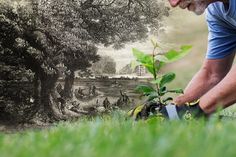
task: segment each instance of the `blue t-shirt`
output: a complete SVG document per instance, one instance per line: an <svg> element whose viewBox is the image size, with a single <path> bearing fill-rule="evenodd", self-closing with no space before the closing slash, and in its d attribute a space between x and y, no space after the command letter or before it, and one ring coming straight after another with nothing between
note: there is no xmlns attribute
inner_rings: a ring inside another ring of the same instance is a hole
<svg viewBox="0 0 236 157"><path fill-rule="evenodd" d="M235 52L236 48L236 0L229 0L229 5L225 5L221 2L216 2L209 5L206 11L206 18L208 25L209 34L208 39L208 48L206 58L209 59L219 59L223 58L232 53Z"/></svg>

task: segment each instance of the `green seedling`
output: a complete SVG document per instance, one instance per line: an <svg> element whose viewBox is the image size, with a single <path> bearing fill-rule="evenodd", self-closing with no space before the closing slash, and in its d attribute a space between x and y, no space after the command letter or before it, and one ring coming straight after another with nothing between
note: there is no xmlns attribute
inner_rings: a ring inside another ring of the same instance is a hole
<svg viewBox="0 0 236 157"><path fill-rule="evenodd" d="M172 72L170 72L163 74L159 74L161 68L167 64L172 63L181 59L188 54L192 46L181 46L180 50L171 50L165 53L159 53L158 54L157 49L161 47L156 42L152 40L153 48L152 54L148 54L141 51L137 49L133 48L133 54L136 59L136 62L140 65L144 66L147 70L153 77L153 79L150 83L153 85L138 85L135 90L136 92L140 93L147 98L147 101L155 101L160 104L163 105L167 105L168 102L173 100L173 98L171 97L166 97L165 95L169 93L183 93L183 91L181 88L177 89L168 89L166 85L170 83L176 78L176 74Z"/></svg>

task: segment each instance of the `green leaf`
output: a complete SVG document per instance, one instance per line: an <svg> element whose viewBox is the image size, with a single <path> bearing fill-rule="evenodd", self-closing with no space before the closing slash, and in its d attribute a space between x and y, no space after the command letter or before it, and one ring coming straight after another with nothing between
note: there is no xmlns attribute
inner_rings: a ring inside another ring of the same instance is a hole
<svg viewBox="0 0 236 157"><path fill-rule="evenodd" d="M152 92L155 92L155 89L153 87L146 85L138 85L135 89L136 92L142 93L146 95L148 95Z"/></svg>
<svg viewBox="0 0 236 157"><path fill-rule="evenodd" d="M156 72L159 72L160 70L165 64L164 62L158 62L160 63L156 63Z"/></svg>
<svg viewBox="0 0 236 157"><path fill-rule="evenodd" d="M146 64L142 64L153 76L155 72L153 66L153 65Z"/></svg>
<svg viewBox="0 0 236 157"><path fill-rule="evenodd" d="M193 47L191 46L182 46L180 51L172 50L171 50L164 54L164 55L169 61L165 63L168 63L176 61L182 58L187 55L190 51L190 49ZM163 61L163 58L162 59Z"/></svg>
<svg viewBox="0 0 236 157"><path fill-rule="evenodd" d="M160 77L155 80L151 81L152 84L158 84L156 85L160 84L160 83L162 79L162 77Z"/></svg>
<svg viewBox="0 0 236 157"><path fill-rule="evenodd" d="M158 93L155 91L156 92L151 92L149 96L148 97L148 101L152 101L154 99L159 97Z"/></svg>
<svg viewBox="0 0 236 157"><path fill-rule="evenodd" d="M172 82L175 78L176 77L175 73L168 73L164 75L163 75L161 80L160 83L160 87L162 87L166 84Z"/></svg>
<svg viewBox="0 0 236 157"><path fill-rule="evenodd" d="M166 94L167 92L167 88L164 86L160 88L160 95L162 96Z"/></svg>
<svg viewBox="0 0 236 157"><path fill-rule="evenodd" d="M168 92L172 93L183 94L184 93L183 89L180 88L178 89L169 90Z"/></svg>
<svg viewBox="0 0 236 157"><path fill-rule="evenodd" d="M155 58L155 60L160 62L167 63L169 62L169 59L164 55L156 55Z"/></svg>
<svg viewBox="0 0 236 157"><path fill-rule="evenodd" d="M169 101L173 101L173 98L171 97L169 97L165 99L164 98L163 103L165 103Z"/></svg>
<svg viewBox="0 0 236 157"><path fill-rule="evenodd" d="M133 54L138 62L139 62L146 65L152 66L153 64L153 57L149 55L144 53L145 52L140 51L137 49L133 48Z"/></svg>
<svg viewBox="0 0 236 157"><path fill-rule="evenodd" d="M137 61L138 62L142 64L150 73L154 75L155 71L154 68L156 67L153 67L153 56L146 54L145 53L138 50L134 48L133 49L133 54L135 57Z"/></svg>

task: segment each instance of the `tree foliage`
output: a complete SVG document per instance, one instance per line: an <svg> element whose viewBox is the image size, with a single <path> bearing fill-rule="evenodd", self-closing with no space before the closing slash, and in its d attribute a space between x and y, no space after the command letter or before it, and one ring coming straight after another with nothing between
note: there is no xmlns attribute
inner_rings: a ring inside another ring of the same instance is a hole
<svg viewBox="0 0 236 157"><path fill-rule="evenodd" d="M73 28L73 34L78 37L83 41L91 41L97 44L103 44L106 46L112 45L117 48L124 45L128 42L133 42L145 38L150 30L154 31L158 29L160 25L160 20L164 15L168 15L168 8L164 7L164 2L155 0L126 0L128 1L120 0L75 0L71 1L67 0L42 0L40 4L40 8L42 8L43 17L49 17L44 20L54 25L54 27L49 27L56 29L57 32L58 27L63 28L61 25L65 25L67 30ZM63 34L63 37L69 34Z"/></svg>

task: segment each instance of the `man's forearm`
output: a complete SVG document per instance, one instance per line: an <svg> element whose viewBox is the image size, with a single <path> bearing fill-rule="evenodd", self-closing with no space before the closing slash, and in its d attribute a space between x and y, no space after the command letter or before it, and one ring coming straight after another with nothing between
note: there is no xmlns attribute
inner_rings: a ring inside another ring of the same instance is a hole
<svg viewBox="0 0 236 157"><path fill-rule="evenodd" d="M187 102L191 102L200 98L201 97L216 85L225 77L231 68L235 53L232 53L232 54L225 57L226 58L210 60L206 59L202 67L199 71L190 82L186 88L185 90L185 94L182 95L176 98L174 102L178 105L181 105L186 103Z"/></svg>
<svg viewBox="0 0 236 157"><path fill-rule="evenodd" d="M200 106L204 111L204 112L209 114L215 111L218 107L223 108L225 108L231 105L236 102L236 78L236 67L235 65L232 69L223 80L208 92L203 96L201 97L200 102Z"/></svg>
<svg viewBox="0 0 236 157"><path fill-rule="evenodd" d="M185 94L182 95L176 98L175 101L176 104L179 105L183 104L187 102L191 102L198 99L206 93L218 83L222 78L219 76L209 73L209 71L203 68L193 77L193 78L190 82L186 88L184 92Z"/></svg>

